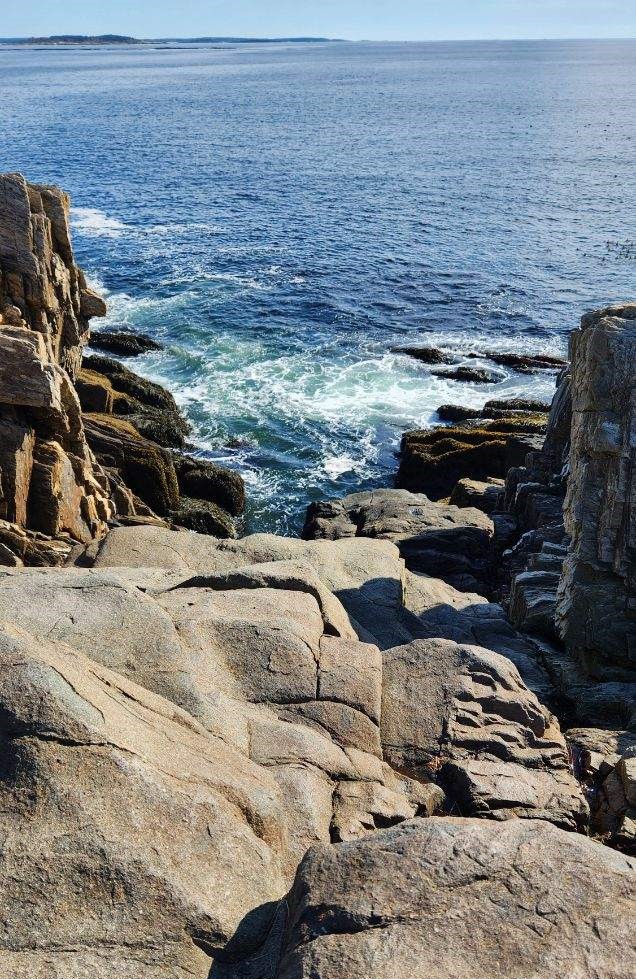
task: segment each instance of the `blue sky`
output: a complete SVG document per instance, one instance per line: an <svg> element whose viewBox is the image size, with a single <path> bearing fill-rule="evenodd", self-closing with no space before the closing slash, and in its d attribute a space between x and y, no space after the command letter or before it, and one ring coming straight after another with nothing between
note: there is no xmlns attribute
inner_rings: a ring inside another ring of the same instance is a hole
<svg viewBox="0 0 636 979"><path fill-rule="evenodd" d="M2 36L48 35L55 33L123 33L140 37L214 35L274 36L286 35L322 35L361 39L403 40L544 37L636 37L636 0L391 0L201 0L100 0L0 0L4 8L0 22Z"/></svg>

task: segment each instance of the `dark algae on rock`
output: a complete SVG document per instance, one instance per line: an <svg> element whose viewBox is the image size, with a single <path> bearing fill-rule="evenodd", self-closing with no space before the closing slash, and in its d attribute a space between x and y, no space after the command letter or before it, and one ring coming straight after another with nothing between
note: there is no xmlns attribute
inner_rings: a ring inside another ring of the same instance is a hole
<svg viewBox="0 0 636 979"><path fill-rule="evenodd" d="M262 534L238 537L246 490L240 474L186 453L189 430L171 393L118 361L149 349L139 335L107 333L108 354L85 355L90 319L106 311L72 258L66 194L7 174L0 178L0 803L0 976L68 979L430 979L546 979L632 979L636 971L636 722L634 420L636 369L636 304L621 304L588 314L571 337L571 364L560 372L554 402L496 399L479 408L444 405L436 427L405 433L396 487L376 488L310 504L302 539ZM556 369L547 359L517 368ZM440 364L446 355L429 351L421 359Z"/></svg>

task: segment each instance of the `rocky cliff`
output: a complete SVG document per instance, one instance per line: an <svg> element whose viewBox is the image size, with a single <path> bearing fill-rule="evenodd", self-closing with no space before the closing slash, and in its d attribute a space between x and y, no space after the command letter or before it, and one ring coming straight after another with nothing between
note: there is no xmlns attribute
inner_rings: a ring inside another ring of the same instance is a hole
<svg viewBox="0 0 636 979"><path fill-rule="evenodd" d="M172 449L184 447L188 428L170 393L138 376L118 361L103 357L84 358L91 318L106 315L106 303L87 285L83 272L75 265L69 230L69 197L59 189L28 184L20 174L0 175L0 565L61 564L75 546L89 547L102 538L114 521L176 523L225 537L235 534L232 518L243 512L244 490L240 476L202 460L193 460ZM141 353L152 341L109 333L127 353Z"/></svg>
<svg viewBox="0 0 636 979"><path fill-rule="evenodd" d="M587 315L571 337L572 405L571 441L567 493L565 501L565 527L571 541L559 589L557 605L557 627L567 646L577 654L587 670L600 677L622 679L636 668L636 305L613 306Z"/></svg>
<svg viewBox="0 0 636 979"><path fill-rule="evenodd" d="M87 339L89 317L105 313L104 303L88 288L81 272L74 263L68 231L68 197L55 188L28 185L20 175L0 176L0 479L0 539L5 560L49 561L71 541L87 542L102 537L113 512L105 473L96 465L86 441L79 400L73 384ZM49 544L37 535L50 538Z"/></svg>
<svg viewBox="0 0 636 979"><path fill-rule="evenodd" d="M302 541L263 534L228 540L244 499L240 477L180 453L188 431L169 394L108 357L81 358L89 316L104 310L71 260L65 195L8 176L0 215L2 496L0 596L0 976L68 979L396 979L519 979L559 974L584 979L631 979L636 969L632 922L636 905L636 682L632 671L633 511L634 306L586 317L549 413L539 404L490 402L477 416L447 405L456 427L405 438L404 488L380 490L310 507ZM111 331L102 342L108 353L139 354L150 340Z"/></svg>

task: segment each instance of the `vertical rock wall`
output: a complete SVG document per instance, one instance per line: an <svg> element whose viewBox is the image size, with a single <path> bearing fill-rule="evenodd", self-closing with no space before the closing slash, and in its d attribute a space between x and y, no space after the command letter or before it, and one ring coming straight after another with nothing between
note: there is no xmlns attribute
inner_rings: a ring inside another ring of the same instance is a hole
<svg viewBox="0 0 636 979"><path fill-rule="evenodd" d="M611 307L585 315L580 328L571 337L572 383L572 417L569 479L564 509L565 527L572 541L560 583L557 602L557 627L568 648L577 656L587 671L601 679L623 679L636 665L636 304Z"/></svg>
<svg viewBox="0 0 636 979"><path fill-rule="evenodd" d="M89 317L106 314L104 302L88 288L82 272L74 263L68 227L69 198L57 188L29 185L20 174L0 175L0 523L0 557L17 564L25 556L21 551L33 546L33 533L87 542L104 534L110 513L107 478L95 463L86 442L78 398L73 385L88 335Z"/></svg>

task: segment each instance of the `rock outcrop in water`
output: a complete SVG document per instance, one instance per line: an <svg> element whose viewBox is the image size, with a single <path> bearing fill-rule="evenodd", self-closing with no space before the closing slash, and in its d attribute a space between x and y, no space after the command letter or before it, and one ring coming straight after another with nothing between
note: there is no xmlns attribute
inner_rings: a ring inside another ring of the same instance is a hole
<svg viewBox="0 0 636 979"><path fill-rule="evenodd" d="M89 317L105 311L72 261L65 195L9 175L0 181L0 462L2 517L0 524L0 835L0 974L16 978L175 979L397 979L425 976L506 979L552 975L630 979L636 969L632 922L636 898L636 687L634 672L633 475L636 306L617 307L585 317L548 417L541 404L491 402L480 412L451 405L442 410L455 427L406 435L400 479L411 487L361 493L310 507L303 541L262 534L229 540L245 499L239 476L176 451L188 431L170 394L107 357L82 358Z"/></svg>

